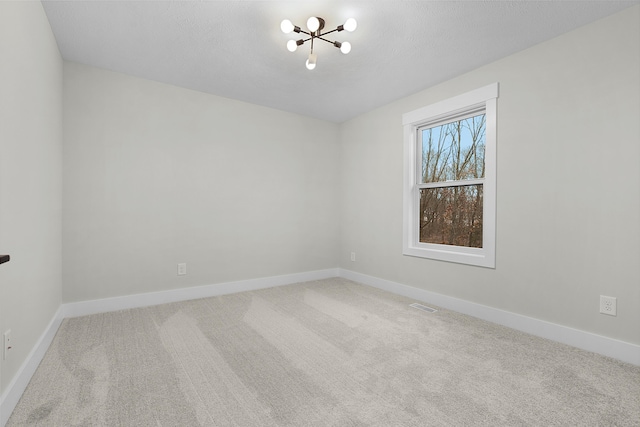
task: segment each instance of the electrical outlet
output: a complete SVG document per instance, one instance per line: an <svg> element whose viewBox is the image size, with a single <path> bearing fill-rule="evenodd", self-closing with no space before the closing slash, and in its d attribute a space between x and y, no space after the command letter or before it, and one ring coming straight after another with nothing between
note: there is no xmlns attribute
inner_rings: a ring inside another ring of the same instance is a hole
<svg viewBox="0 0 640 427"><path fill-rule="evenodd" d="M617 298L613 297L605 296L600 295L600 313L615 316L617 315Z"/></svg>
<svg viewBox="0 0 640 427"><path fill-rule="evenodd" d="M177 275L186 275L187 273L187 267L186 263L180 263L178 264L177 265Z"/></svg>
<svg viewBox="0 0 640 427"><path fill-rule="evenodd" d="M4 332L3 337L3 360L6 360L9 350L13 349L12 348L12 345L11 330L8 330Z"/></svg>
<svg viewBox="0 0 640 427"><path fill-rule="evenodd" d="M355 252L351 252L351 258L350 258L352 262L355 262L356 260L356 254Z"/></svg>

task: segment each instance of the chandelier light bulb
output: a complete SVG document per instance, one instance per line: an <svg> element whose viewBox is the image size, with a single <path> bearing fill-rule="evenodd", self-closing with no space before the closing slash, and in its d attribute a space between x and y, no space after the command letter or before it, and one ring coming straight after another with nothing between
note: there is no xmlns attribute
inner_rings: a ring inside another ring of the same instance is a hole
<svg viewBox="0 0 640 427"><path fill-rule="evenodd" d="M287 49L291 52L295 52L297 49L298 45L296 41L294 40L289 40L287 43Z"/></svg>
<svg viewBox="0 0 640 427"><path fill-rule="evenodd" d="M317 55L311 52L305 64L307 68L307 69L312 70L316 67L317 57Z"/></svg>
<svg viewBox="0 0 640 427"><path fill-rule="evenodd" d="M281 26L280 26L283 33L287 34L291 33L294 29L294 26L290 20L286 19L281 22Z"/></svg>
<svg viewBox="0 0 640 427"><path fill-rule="evenodd" d="M317 17L310 17L307 22L307 28L308 28L310 32L314 32L318 30L320 26L320 23Z"/></svg>
<svg viewBox="0 0 640 427"><path fill-rule="evenodd" d="M357 21L353 18L348 18L343 26L346 31L351 32L355 31L357 27Z"/></svg>
<svg viewBox="0 0 640 427"><path fill-rule="evenodd" d="M340 47L340 51L344 54L348 54L351 50L351 44L348 42L342 42Z"/></svg>

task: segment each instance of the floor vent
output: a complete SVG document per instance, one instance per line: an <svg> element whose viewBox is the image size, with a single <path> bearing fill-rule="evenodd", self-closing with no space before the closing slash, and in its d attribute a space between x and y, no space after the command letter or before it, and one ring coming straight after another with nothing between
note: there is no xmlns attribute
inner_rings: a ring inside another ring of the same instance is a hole
<svg viewBox="0 0 640 427"><path fill-rule="evenodd" d="M437 312L437 310L433 308L421 304L415 303L414 303L409 306L420 310L425 311L430 313Z"/></svg>

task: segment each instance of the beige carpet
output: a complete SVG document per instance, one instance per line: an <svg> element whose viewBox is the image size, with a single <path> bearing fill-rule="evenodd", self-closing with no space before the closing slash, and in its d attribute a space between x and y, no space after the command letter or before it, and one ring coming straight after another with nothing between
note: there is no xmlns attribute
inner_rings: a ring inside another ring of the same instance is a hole
<svg viewBox="0 0 640 427"><path fill-rule="evenodd" d="M45 426L408 426L640 426L640 368L445 310L429 313L408 306L414 301L341 279L331 279L264 290L64 320L55 339L9 421L8 426L38 425Z"/></svg>

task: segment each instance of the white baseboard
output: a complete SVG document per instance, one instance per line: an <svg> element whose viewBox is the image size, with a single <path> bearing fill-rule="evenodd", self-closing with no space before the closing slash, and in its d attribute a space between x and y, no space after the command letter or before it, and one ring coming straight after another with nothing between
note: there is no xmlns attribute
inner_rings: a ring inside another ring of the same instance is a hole
<svg viewBox="0 0 640 427"><path fill-rule="evenodd" d="M0 398L0 427L5 425L32 377L43 358L64 318L62 307L59 307L49 324L16 374L1 397Z"/></svg>
<svg viewBox="0 0 640 427"><path fill-rule="evenodd" d="M200 286L156 292L70 303L63 304L63 317L75 317L87 315L133 308L143 307L215 296L260 289L329 278L338 276L338 268L321 270L277 276Z"/></svg>
<svg viewBox="0 0 640 427"><path fill-rule="evenodd" d="M338 276L357 282L420 301L433 304L438 306L505 326L534 335L613 358L629 363L640 366L640 346L630 343L579 330L479 304L436 293L344 269L339 269Z"/></svg>

